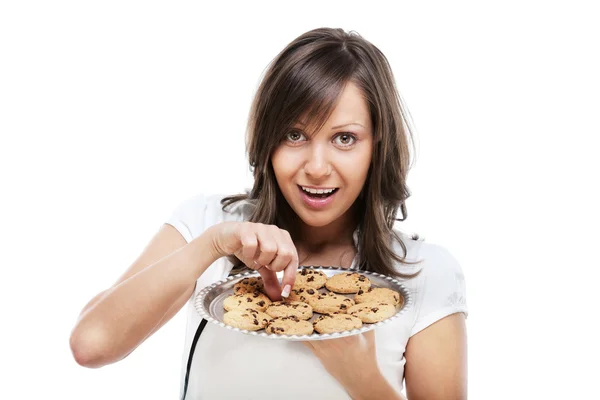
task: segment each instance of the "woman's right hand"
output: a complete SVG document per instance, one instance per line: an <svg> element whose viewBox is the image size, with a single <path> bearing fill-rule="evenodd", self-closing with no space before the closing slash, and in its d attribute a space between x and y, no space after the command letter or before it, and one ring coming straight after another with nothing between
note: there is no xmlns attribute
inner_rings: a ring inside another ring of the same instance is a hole
<svg viewBox="0 0 600 400"><path fill-rule="evenodd" d="M213 226L215 232L213 239L215 250L220 256L234 255L248 267L259 272L263 280L265 289L269 297L276 301L288 296L294 284L298 265L298 255L294 244L288 232L273 225L268 225L260 223L244 222L223 222ZM284 271L282 282L283 293L276 275L280 271Z"/></svg>

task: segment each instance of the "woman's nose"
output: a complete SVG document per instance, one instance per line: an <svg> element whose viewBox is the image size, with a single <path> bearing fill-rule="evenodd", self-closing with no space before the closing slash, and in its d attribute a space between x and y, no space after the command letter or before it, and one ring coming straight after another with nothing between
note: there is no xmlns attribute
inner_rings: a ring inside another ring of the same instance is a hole
<svg viewBox="0 0 600 400"><path fill-rule="evenodd" d="M331 166L328 160L326 152L323 148L318 147L311 150L308 158L306 162L304 167L305 173L315 179L318 179L331 174Z"/></svg>

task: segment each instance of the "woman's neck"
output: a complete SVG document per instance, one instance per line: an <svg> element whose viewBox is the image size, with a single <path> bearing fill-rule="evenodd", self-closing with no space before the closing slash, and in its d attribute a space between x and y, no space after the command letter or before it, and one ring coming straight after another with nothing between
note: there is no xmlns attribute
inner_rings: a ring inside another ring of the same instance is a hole
<svg viewBox="0 0 600 400"><path fill-rule="evenodd" d="M317 227L307 225L302 220L298 221L298 227L295 239L297 246L302 247L305 253L319 253L325 251L330 247L354 247L353 234L357 226L357 222L352 213L349 212L341 218L325 226Z"/></svg>

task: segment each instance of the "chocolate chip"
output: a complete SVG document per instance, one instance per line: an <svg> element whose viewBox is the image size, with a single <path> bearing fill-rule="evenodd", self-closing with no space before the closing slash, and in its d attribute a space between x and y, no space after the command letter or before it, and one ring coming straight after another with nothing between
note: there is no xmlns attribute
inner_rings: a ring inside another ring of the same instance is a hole
<svg viewBox="0 0 600 400"><path fill-rule="evenodd" d="M340 307L340 309L347 309L347 306L345 304L341 304Z"/></svg>
<svg viewBox="0 0 600 400"><path fill-rule="evenodd" d="M259 325L259 323L257 319L254 319L253 322L255 325Z"/></svg>
<svg viewBox="0 0 600 400"><path fill-rule="evenodd" d="M358 280L362 282L366 281L366 277L362 275L360 275L358 279L360 279Z"/></svg>
<svg viewBox="0 0 600 400"><path fill-rule="evenodd" d="M373 290L373 289L371 286L368 290L368 292L372 292Z"/></svg>
<svg viewBox="0 0 600 400"><path fill-rule="evenodd" d="M313 282L314 280L314 276L312 276L308 278L307 281L308 282Z"/></svg>
<svg viewBox="0 0 600 400"><path fill-rule="evenodd" d="M312 289L308 289L307 292L308 293L312 295L316 292Z"/></svg>
<svg viewBox="0 0 600 400"><path fill-rule="evenodd" d="M252 299L250 298L245 299L248 301L246 302L252 302Z"/></svg>
<svg viewBox="0 0 600 400"><path fill-rule="evenodd" d="M274 333L275 333L275 327L271 327L271 332Z"/></svg>
<svg viewBox="0 0 600 400"><path fill-rule="evenodd" d="M307 269L303 269L301 272L302 277L303 276L306 276L308 272Z"/></svg>
<svg viewBox="0 0 600 400"><path fill-rule="evenodd" d="M265 301L262 300L256 303L256 304L261 307L265 305Z"/></svg>
<svg viewBox="0 0 600 400"><path fill-rule="evenodd" d="M254 281L250 282L251 287L252 286L254 286L258 283L255 281Z"/></svg>
<svg viewBox="0 0 600 400"><path fill-rule="evenodd" d="M374 313L377 313L378 309L379 308L375 307L371 309Z"/></svg>
<svg viewBox="0 0 600 400"><path fill-rule="evenodd" d="M344 319L351 321L352 321L352 319L348 317L347 317Z"/></svg>
<svg viewBox="0 0 600 400"><path fill-rule="evenodd" d="M255 298L259 296L260 296L260 292L254 292L253 297Z"/></svg>
<svg viewBox="0 0 600 400"><path fill-rule="evenodd" d="M358 295L362 295L364 292L361 288L358 292Z"/></svg>
<svg viewBox="0 0 600 400"><path fill-rule="evenodd" d="M399 302L399 300L398 296L393 295L395 296L393 296L395 302Z"/></svg>
<svg viewBox="0 0 600 400"><path fill-rule="evenodd" d="M250 315L246 314L242 314L243 317L247 317Z"/></svg>

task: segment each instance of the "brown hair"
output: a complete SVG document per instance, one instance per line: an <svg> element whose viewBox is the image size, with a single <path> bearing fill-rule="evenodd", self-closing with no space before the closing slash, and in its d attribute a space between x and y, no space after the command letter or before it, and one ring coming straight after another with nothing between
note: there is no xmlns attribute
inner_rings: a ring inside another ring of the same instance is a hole
<svg viewBox="0 0 600 400"><path fill-rule="evenodd" d="M403 274L394 267L394 261L406 264L414 264L405 260L407 251L404 243L393 229L394 221L404 221L407 216L405 201L410 195L406 180L411 161L409 147L412 142L410 116L396 88L394 77L387 59L381 51L354 31L347 33L342 29L320 28L302 34L281 51L270 64L258 88L250 110L247 128L247 151L255 183L249 193L227 197L222 200L223 208L242 200L248 200L255 206L248 221L275 225L290 232L293 238L295 214L284 198L277 184L271 162L271 155L296 122L306 115L312 118L310 122L319 130L327 121L344 86L351 81L360 88L368 104L373 128L373 155L365 185L354 205L358 216L358 237L359 257L358 264L359 268L392 276L411 277L415 274ZM393 239L399 243L404 254L400 256L393 250ZM403 217L396 218L399 208Z"/></svg>

